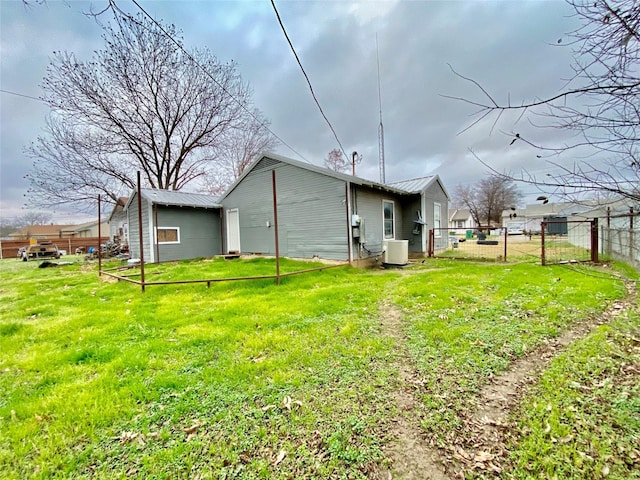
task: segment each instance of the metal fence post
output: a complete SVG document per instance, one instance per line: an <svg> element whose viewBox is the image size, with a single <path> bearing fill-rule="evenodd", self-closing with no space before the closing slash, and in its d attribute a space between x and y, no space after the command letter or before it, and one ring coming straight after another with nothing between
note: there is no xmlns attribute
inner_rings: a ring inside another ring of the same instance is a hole
<svg viewBox="0 0 640 480"><path fill-rule="evenodd" d="M101 196L102 195L98 194L98 206L97 204L98 210L98 275L101 276L102 274L102 257L101 234Z"/></svg>
<svg viewBox="0 0 640 480"><path fill-rule="evenodd" d="M594 218L591 222L591 260L593 263L597 263L599 258L598 257L598 219Z"/></svg>
<svg viewBox="0 0 640 480"><path fill-rule="evenodd" d="M544 266L546 265L545 252L545 231L547 223L548 222L542 222L541 225L541 265Z"/></svg>
<svg viewBox="0 0 640 480"><path fill-rule="evenodd" d="M507 244L508 232L508 228L504 228L504 260L506 263L507 259Z"/></svg>
<svg viewBox="0 0 640 480"><path fill-rule="evenodd" d="M144 256L144 238L143 234L142 213L141 186L141 176L140 171L137 171L137 195L138 221L140 257L141 283L140 282L142 294L145 292L145 278L144 263L145 265Z"/></svg>
<svg viewBox="0 0 640 480"><path fill-rule="evenodd" d="M434 228L430 230L430 242L429 240L430 246L430 252L429 256L432 257L436 256L435 255L435 228Z"/></svg>

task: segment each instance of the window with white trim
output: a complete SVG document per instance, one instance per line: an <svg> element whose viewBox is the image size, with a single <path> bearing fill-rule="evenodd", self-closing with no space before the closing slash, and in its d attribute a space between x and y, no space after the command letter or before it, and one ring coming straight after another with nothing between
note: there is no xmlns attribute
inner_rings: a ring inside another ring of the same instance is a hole
<svg viewBox="0 0 640 480"><path fill-rule="evenodd" d="M395 224L394 220L395 216L395 211L394 202L387 200L383 200L383 231L385 239L395 239Z"/></svg>
<svg viewBox="0 0 640 480"><path fill-rule="evenodd" d="M441 235L441 207L440 203L434 203L434 236L436 237L440 237Z"/></svg>
<svg viewBox="0 0 640 480"><path fill-rule="evenodd" d="M156 227L156 242L159 244L180 244L180 227Z"/></svg>

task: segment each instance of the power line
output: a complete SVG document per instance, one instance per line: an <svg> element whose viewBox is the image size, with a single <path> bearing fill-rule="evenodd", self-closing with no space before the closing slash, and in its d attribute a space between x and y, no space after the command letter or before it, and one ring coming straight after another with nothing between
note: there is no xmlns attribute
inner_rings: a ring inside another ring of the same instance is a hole
<svg viewBox="0 0 640 480"><path fill-rule="evenodd" d="M131 0L151 22L155 24L160 31L173 43L196 65L215 83L247 113L251 116L272 134L276 138L293 152L306 162L310 163L305 157L292 147L274 132L239 100L230 92L202 65L184 48L182 44L173 38L156 19L151 16L136 0ZM117 6L115 0L110 0L110 5L121 14L129 18L133 22L136 20Z"/></svg>
<svg viewBox="0 0 640 480"><path fill-rule="evenodd" d="M346 152L339 139L334 128L324 112L316 96L310 80L290 39L287 33L275 4L274 0L270 0L280 26L287 41L302 72L306 80L314 100L319 109L320 112L331 130L340 148L346 159L350 159Z"/></svg>
<svg viewBox="0 0 640 480"><path fill-rule="evenodd" d="M30 99L39 101L43 103L48 104L48 102L47 102L41 98L36 97L11 91L6 90L4 89L0 89L0 92L16 96Z"/></svg>

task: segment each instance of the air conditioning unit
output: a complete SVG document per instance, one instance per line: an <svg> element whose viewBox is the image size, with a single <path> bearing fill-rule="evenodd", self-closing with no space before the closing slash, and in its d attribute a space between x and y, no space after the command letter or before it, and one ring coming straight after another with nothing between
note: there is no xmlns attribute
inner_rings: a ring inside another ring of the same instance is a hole
<svg viewBox="0 0 640 480"><path fill-rule="evenodd" d="M391 265L406 265L408 262L408 240L383 240L383 247L384 251L383 258L383 263Z"/></svg>

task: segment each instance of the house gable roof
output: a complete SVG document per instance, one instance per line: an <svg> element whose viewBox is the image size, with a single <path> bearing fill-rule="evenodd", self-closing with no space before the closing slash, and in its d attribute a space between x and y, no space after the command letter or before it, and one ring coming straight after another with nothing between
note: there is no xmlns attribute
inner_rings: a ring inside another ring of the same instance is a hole
<svg viewBox="0 0 640 480"><path fill-rule="evenodd" d="M508 218L510 215L515 213L517 217L532 218L552 216L563 216L576 209L576 204L572 203L549 203L547 204L529 204L524 207L526 208L517 208L515 211L511 210L503 210L502 215L503 218Z"/></svg>
<svg viewBox="0 0 640 480"><path fill-rule="evenodd" d="M222 208L219 197L205 194L200 194L177 191L149 189L141 189L141 197L147 201L157 205L170 206L200 208L211 209ZM135 191L130 195L124 209L128 209L134 198L136 193Z"/></svg>
<svg viewBox="0 0 640 480"><path fill-rule="evenodd" d="M83 224L74 225L70 225L59 230L64 234L74 234L79 233L84 231L88 231L95 227L100 223L105 226L107 222L104 219L102 222L98 222L98 220L94 220L92 221L83 223Z"/></svg>
<svg viewBox="0 0 640 480"><path fill-rule="evenodd" d="M21 229L8 235L10 237L17 237L15 238L30 236L52 236L58 237L64 231L70 227L74 227L76 225L33 225Z"/></svg>
<svg viewBox="0 0 640 480"><path fill-rule="evenodd" d="M464 220L468 220L471 216L470 210L468 209L454 209L450 210L450 215L449 220L451 221Z"/></svg>
<svg viewBox="0 0 640 480"><path fill-rule="evenodd" d="M129 197L119 197L110 214L107 220L107 223L110 223L115 215L120 212L124 211L126 205L127 205Z"/></svg>
<svg viewBox="0 0 640 480"><path fill-rule="evenodd" d="M220 199L221 201L228 196L247 175L264 159L270 159L314 172L349 183L402 195L422 193L434 183L438 182L448 199L450 198L442 183L437 175L388 184L387 185L339 172L312 164L303 162L279 155L271 153L264 153L256 157L253 163L248 166L243 173L227 190Z"/></svg>

